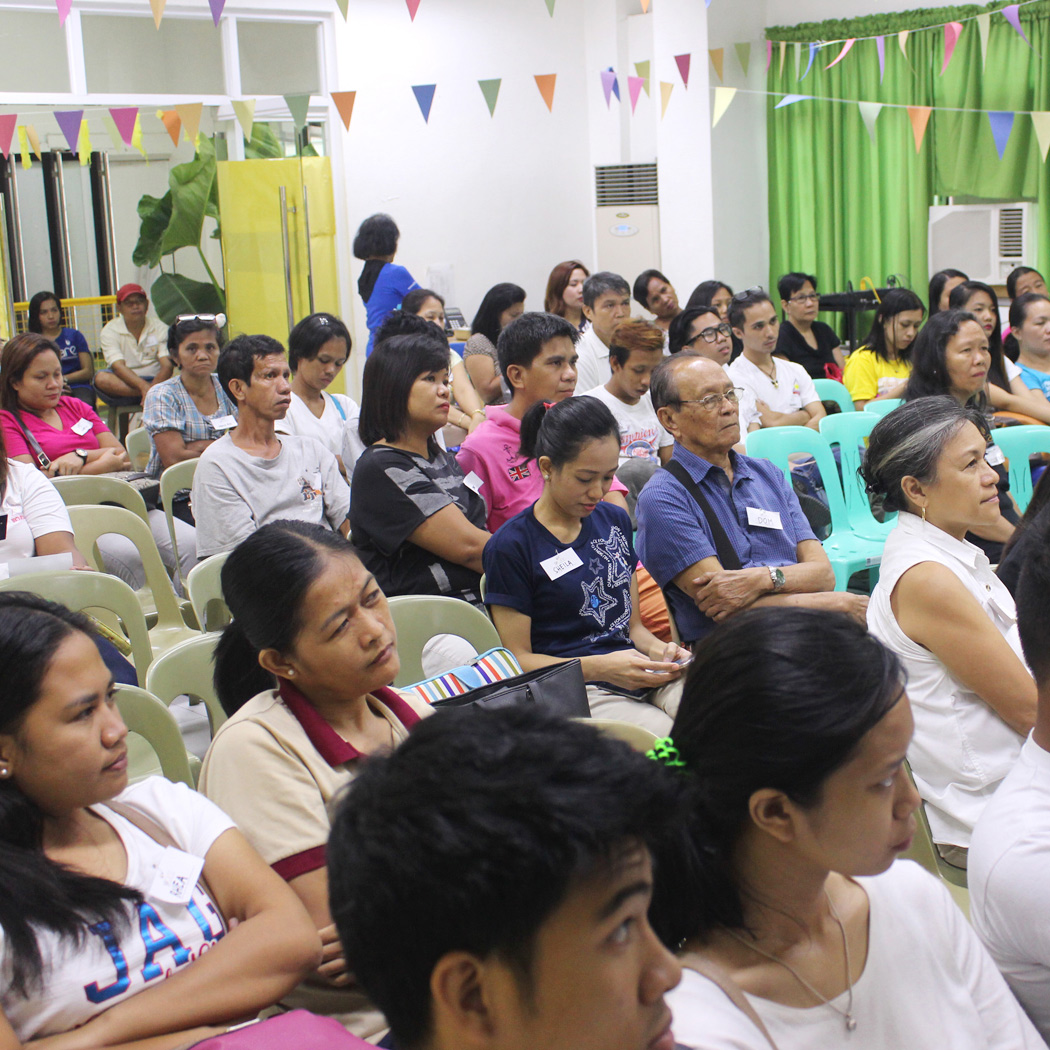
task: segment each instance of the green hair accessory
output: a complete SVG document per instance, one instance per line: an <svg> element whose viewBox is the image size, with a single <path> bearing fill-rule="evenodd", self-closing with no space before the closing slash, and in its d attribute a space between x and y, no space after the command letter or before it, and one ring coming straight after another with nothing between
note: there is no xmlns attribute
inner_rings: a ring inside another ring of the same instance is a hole
<svg viewBox="0 0 1050 1050"><path fill-rule="evenodd" d="M660 762L669 768L683 770L687 768L686 762L682 758L671 737L664 737L656 740L651 748L646 754L647 758Z"/></svg>

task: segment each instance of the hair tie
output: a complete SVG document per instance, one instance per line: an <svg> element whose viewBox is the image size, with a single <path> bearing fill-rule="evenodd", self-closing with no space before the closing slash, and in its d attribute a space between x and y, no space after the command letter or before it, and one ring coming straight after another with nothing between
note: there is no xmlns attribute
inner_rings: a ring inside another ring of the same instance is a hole
<svg viewBox="0 0 1050 1050"><path fill-rule="evenodd" d="M552 402L544 402L545 410L549 410L548 411L554 407L556 403Z"/></svg>
<svg viewBox="0 0 1050 1050"><path fill-rule="evenodd" d="M322 325L328 325L329 321L327 317L323 315L317 317L317 322Z"/></svg>
<svg viewBox="0 0 1050 1050"><path fill-rule="evenodd" d="M687 763L682 759L678 750L674 745L672 737L664 737L656 740L650 750L646 752L646 758L663 763L667 767L672 769L687 770Z"/></svg>

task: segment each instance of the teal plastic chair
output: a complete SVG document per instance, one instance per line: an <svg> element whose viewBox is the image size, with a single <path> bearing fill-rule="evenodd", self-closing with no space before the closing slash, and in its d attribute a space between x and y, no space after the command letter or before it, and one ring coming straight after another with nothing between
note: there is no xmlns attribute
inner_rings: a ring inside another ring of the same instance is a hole
<svg viewBox="0 0 1050 1050"><path fill-rule="evenodd" d="M814 385L821 400L833 401L838 404L842 413L855 413L855 406L847 388L840 382L830 379L814 379Z"/></svg>
<svg viewBox="0 0 1050 1050"><path fill-rule="evenodd" d="M886 399L873 400L869 401L865 404L864 411L881 417L899 407L904 403L902 398L884 398Z"/></svg>
<svg viewBox="0 0 1050 1050"><path fill-rule="evenodd" d="M841 453L839 458L843 491L849 522L854 531L863 536L884 540L896 523L896 512L887 515L884 522L879 522L873 515L865 485L859 474L865 440L881 417L874 413L854 412L826 416L820 420L820 433L832 448L837 444Z"/></svg>
<svg viewBox="0 0 1050 1050"><path fill-rule="evenodd" d="M857 572L876 569L881 562L884 539L875 539L856 533L851 527L836 464L829 445L824 438L809 427L784 426L766 428L748 433L746 441L747 455L770 460L790 479L790 455L807 453L815 459L828 498L832 527L831 534L822 542L833 568L837 590L846 590L850 577ZM872 586L877 578L877 572L869 572L869 580Z"/></svg>
<svg viewBox="0 0 1050 1050"><path fill-rule="evenodd" d="M216 631L182 642L159 655L150 666L146 676L146 688L166 705L170 705L178 696L187 695L191 706L203 702L207 712L212 738L227 717L219 701L213 681L215 648L220 636Z"/></svg>
<svg viewBox="0 0 1050 1050"><path fill-rule="evenodd" d="M1032 498L1033 488L1029 457L1039 453L1050 453L1050 426L1033 424L997 428L992 431L993 442L1002 450L1008 461L1010 491L1022 512L1026 510Z"/></svg>

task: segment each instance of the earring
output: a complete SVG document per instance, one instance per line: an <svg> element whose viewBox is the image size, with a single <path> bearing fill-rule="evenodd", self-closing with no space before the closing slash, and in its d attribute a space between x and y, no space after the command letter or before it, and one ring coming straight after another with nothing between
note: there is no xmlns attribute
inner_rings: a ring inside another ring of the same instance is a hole
<svg viewBox="0 0 1050 1050"><path fill-rule="evenodd" d="M921 513L922 521L925 523L927 519L926 512L926 508L924 505L921 509Z"/></svg>
<svg viewBox="0 0 1050 1050"><path fill-rule="evenodd" d="M10 774L9 768L5 765L0 767L0 778L7 778Z"/></svg>
<svg viewBox="0 0 1050 1050"><path fill-rule="evenodd" d="M292 678L295 674L295 673L294 669L289 669L288 672L288 676Z"/></svg>

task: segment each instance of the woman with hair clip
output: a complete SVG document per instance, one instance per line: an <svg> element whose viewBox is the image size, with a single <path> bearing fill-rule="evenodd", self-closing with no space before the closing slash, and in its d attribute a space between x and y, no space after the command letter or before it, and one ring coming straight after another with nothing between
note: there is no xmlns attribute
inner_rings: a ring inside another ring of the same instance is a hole
<svg viewBox="0 0 1050 1050"><path fill-rule="evenodd" d="M638 609L637 561L629 518L624 510L604 502L619 463L620 431L611 410L595 397L579 396L554 405L538 401L522 419L520 455L535 460L544 482L541 498L501 526L485 549L486 601L502 640L526 671L574 659L580 659L592 715L641 725L659 734L666 732L679 697L682 668L689 659L688 650L657 638L642 624Z"/></svg>
<svg viewBox="0 0 1050 1050"><path fill-rule="evenodd" d="M544 304L544 311L563 317L579 329L583 328L585 320L582 310L583 300L582 293L583 285L590 272L585 265L577 260L570 260L558 264L552 270L547 283Z"/></svg>
<svg viewBox="0 0 1050 1050"><path fill-rule="evenodd" d="M63 326L61 304L54 292L43 291L35 294L29 302L27 328L29 332L40 334L53 342L58 349L66 392L94 407L95 401L95 391L91 381L94 375L94 362L85 337L79 330Z"/></svg>
<svg viewBox="0 0 1050 1050"><path fill-rule="evenodd" d="M962 1050L1041 1050L1045 1046L940 880L912 862L896 860L912 843L918 797L903 764L914 727L901 663L850 618L826 611L770 608L747 611L722 625L698 645L670 740L659 753L675 764L694 800L694 813L678 844L656 854L655 926L667 944L684 942L683 981L669 995L677 1043L698 1050L769 1050L770 1041L781 1050L844 1046L859 1050L939 1046Z"/></svg>
<svg viewBox="0 0 1050 1050"><path fill-rule="evenodd" d="M949 308L950 302L950 293L958 284L969 281L968 276L958 269L946 268L932 275L929 282L928 299L928 318L932 318L938 313Z"/></svg>
<svg viewBox="0 0 1050 1050"><path fill-rule="evenodd" d="M127 731L115 706L112 677L100 658L87 618L31 594L0 593L0 929L0 1045L55 1050L112 1047L169 1050L215 1034L277 1002L319 958L320 942L300 902L265 865L224 813L192 790L157 776L127 787Z"/></svg>
<svg viewBox="0 0 1050 1050"><path fill-rule="evenodd" d="M486 404L504 404L509 400L510 392L501 373L496 348L500 331L524 312L525 290L513 283L501 283L492 287L485 295L472 322L471 335L464 347L464 362L476 391Z"/></svg>
<svg viewBox="0 0 1050 1050"><path fill-rule="evenodd" d="M866 342L847 357L842 381L849 391L857 410L862 410L868 401L901 396L911 369L910 350L922 324L925 308L916 294L908 289L895 288L886 293L879 304Z"/></svg>
<svg viewBox="0 0 1050 1050"><path fill-rule="evenodd" d="M216 733L202 767L199 789L228 813L274 871L287 881L305 905L324 944L323 964L283 1003L337 1016L359 1036L374 1035L385 1027L383 1019L359 991L347 969L328 906L325 848L329 831L329 803L354 776L365 756L395 747L430 708L389 688L399 669L395 632L384 593L345 540L323 526L280 520L263 526L232 551L222 569L222 592L234 618L221 637L215 657L215 682L221 704L231 716Z"/></svg>

